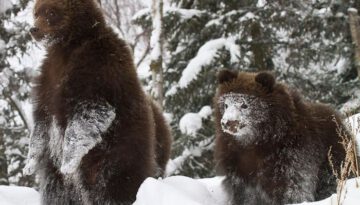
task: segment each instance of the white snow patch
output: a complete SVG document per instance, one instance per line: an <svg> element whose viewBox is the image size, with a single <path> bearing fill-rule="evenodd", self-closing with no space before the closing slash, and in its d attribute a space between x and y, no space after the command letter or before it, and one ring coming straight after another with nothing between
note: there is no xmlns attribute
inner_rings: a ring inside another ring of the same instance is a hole
<svg viewBox="0 0 360 205"><path fill-rule="evenodd" d="M4 40L0 39L0 54L6 53L5 52L6 44Z"/></svg>
<svg viewBox="0 0 360 205"><path fill-rule="evenodd" d="M255 5L259 8L264 7L267 3L267 1L265 0L258 0L257 5Z"/></svg>
<svg viewBox="0 0 360 205"><path fill-rule="evenodd" d="M193 9L184 9L173 7L168 7L170 8L166 8L166 12L169 13L175 13L179 14L182 20L183 21L191 18L195 16L200 16L204 13L205 13L204 11Z"/></svg>
<svg viewBox="0 0 360 205"><path fill-rule="evenodd" d="M176 94L179 88L179 86L180 85L176 84L172 86L165 94L166 97L171 96Z"/></svg>
<svg viewBox="0 0 360 205"><path fill-rule="evenodd" d="M40 196L38 192L31 188L26 187L8 186L0 186L0 204L3 205L40 205Z"/></svg>
<svg viewBox="0 0 360 205"><path fill-rule="evenodd" d="M198 130L202 128L202 120L201 116L197 113L187 113L181 118L179 123L180 129L180 131L184 134L192 136L196 136Z"/></svg>
<svg viewBox="0 0 360 205"><path fill-rule="evenodd" d="M355 8L350 8L349 7L348 12L357 13L358 13L358 10Z"/></svg>
<svg viewBox="0 0 360 205"><path fill-rule="evenodd" d="M24 174L26 175L30 175L36 172L37 166L38 161L41 154L46 145L44 144L46 143L44 135L46 131L46 126L41 123L37 123L32 131L30 138L29 149L27 158L27 162L24 168L23 169ZM56 139L54 139L50 141L56 141ZM56 144L57 147L60 144Z"/></svg>
<svg viewBox="0 0 360 205"><path fill-rule="evenodd" d="M160 179L148 178L142 185L139 190L137 195L137 199L134 205L185 205L213 205L226 204L220 200L222 200L223 192L221 188L219 189L221 182L223 178L218 177L210 179L196 180L187 177L179 176L175 176L164 179ZM214 198L214 196L222 196L218 199Z"/></svg>
<svg viewBox="0 0 360 205"><path fill-rule="evenodd" d="M186 114L181 118L179 123L180 131L184 134L192 136L196 136L198 130L202 128L202 120L207 118L211 115L212 111L210 107L211 106L205 106L198 112L200 113L188 113Z"/></svg>
<svg viewBox="0 0 360 205"><path fill-rule="evenodd" d="M358 185L360 182L360 178L356 178L358 179L351 179L346 181L346 184L342 194L340 195L342 196L340 202L341 205L356 205L360 204L360 188ZM309 204L312 205L337 205L338 203L338 198L336 194L333 194L332 196L328 198L321 201L313 202L308 202L300 203L303 205Z"/></svg>
<svg viewBox="0 0 360 205"><path fill-rule="evenodd" d="M204 106L200 111L198 114L204 119L209 117L210 115L211 117L212 111L212 110L210 106Z"/></svg>
<svg viewBox="0 0 360 205"><path fill-rule="evenodd" d="M0 14L5 12L6 10L11 8L12 6L11 0L1 0L0 3Z"/></svg>
<svg viewBox="0 0 360 205"><path fill-rule="evenodd" d="M70 121L65 131L62 154L61 158L62 160L60 171L65 174L71 174L75 172L79 166L82 159L89 151L102 141L101 135L109 128L116 116L115 108L108 104L104 105L95 103L86 102L78 105L80 106L77 108L73 117Z"/></svg>
<svg viewBox="0 0 360 205"><path fill-rule="evenodd" d="M132 17L132 21L133 21L137 19L144 17L142 16L146 16L150 15L151 10L149 9L151 8L146 8L142 9L135 13Z"/></svg>
<svg viewBox="0 0 360 205"><path fill-rule="evenodd" d="M346 125L347 124L350 131L355 137L357 142L359 155L360 155L360 113L356 114L347 118L345 121Z"/></svg>
<svg viewBox="0 0 360 205"><path fill-rule="evenodd" d="M356 90L358 91L355 91L352 99L347 101L341 108L340 111L343 113L347 113L351 112L350 113L359 108L360 108L360 90Z"/></svg>
<svg viewBox="0 0 360 205"><path fill-rule="evenodd" d="M163 113L163 114L166 122L170 125L173 119L173 114L172 113L168 113L167 112Z"/></svg>
<svg viewBox="0 0 360 205"><path fill-rule="evenodd" d="M138 191L136 200L132 205L225 205L229 204L229 200L227 194L222 185L223 177L218 177L202 179L193 179L182 176L174 176L163 179L159 179L149 178L144 181ZM40 205L40 194L33 189L25 187L5 186L0 186L0 205ZM360 188L356 186L360 179L351 179L347 181L342 198L342 205L356 205L360 204ZM299 204L306 205L332 205L337 204L337 195L333 194L332 196L324 200L315 202L305 202Z"/></svg>
<svg viewBox="0 0 360 205"><path fill-rule="evenodd" d="M203 67L211 64L211 63L217 55L218 50L222 48L229 50L231 57L231 62L235 62L237 58L240 54L240 50L239 46L235 44L235 38L229 37L231 38L222 38L211 40L204 44L199 50L196 56L191 60L187 66L183 71L179 83L180 88L184 88L188 86L193 80L195 80Z"/></svg>
<svg viewBox="0 0 360 205"><path fill-rule="evenodd" d="M314 8L313 15L315 16L323 18L332 16L333 15L331 11L331 8L329 7L325 7L327 8L315 9Z"/></svg>
<svg viewBox="0 0 360 205"><path fill-rule="evenodd" d="M254 19L255 19L259 18L254 14L255 13L249 12L247 13L238 20L241 22L246 21Z"/></svg>

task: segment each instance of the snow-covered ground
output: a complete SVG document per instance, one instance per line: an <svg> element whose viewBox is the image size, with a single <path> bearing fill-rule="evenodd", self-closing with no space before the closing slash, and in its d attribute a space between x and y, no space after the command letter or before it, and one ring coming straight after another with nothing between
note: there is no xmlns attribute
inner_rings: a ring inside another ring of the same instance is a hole
<svg viewBox="0 0 360 205"><path fill-rule="evenodd" d="M137 194L137 198L133 205L228 205L228 197L221 184L224 177L217 177L205 179L194 179L182 176L173 176L162 179L149 178L143 182ZM40 205L40 200L39 193L33 189L25 187L7 186L0 186L0 205ZM305 202L300 204L304 205L360 205L360 178L348 180L341 196L341 203L338 204L338 197L336 193L324 200L315 202ZM360 114L355 115L350 117L345 121L349 124L349 128L356 137L358 142L360 142L360 133L359 129L360 118Z"/></svg>
<svg viewBox="0 0 360 205"><path fill-rule="evenodd" d="M205 179L194 179L182 176L174 176L163 179L148 178L142 185L139 190L137 195L137 199L133 205L228 205L226 194L222 188L221 183L224 177L217 177ZM39 194L33 189L24 187L4 186L0 186L0 205L40 205ZM341 205L360 205L360 180L352 179L347 181L346 187L344 191ZM321 201L309 203L305 202L301 204L305 205L337 205L337 195L335 194L330 197Z"/></svg>
<svg viewBox="0 0 360 205"><path fill-rule="evenodd" d="M0 186L0 204L3 205L40 205L40 196L39 196L38 192L33 189L26 187L6 186Z"/></svg>

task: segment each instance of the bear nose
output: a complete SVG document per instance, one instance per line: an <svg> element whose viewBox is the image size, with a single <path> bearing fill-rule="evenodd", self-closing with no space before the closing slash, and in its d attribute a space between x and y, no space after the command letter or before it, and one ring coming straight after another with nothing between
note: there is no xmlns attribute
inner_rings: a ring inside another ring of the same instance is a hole
<svg viewBox="0 0 360 205"><path fill-rule="evenodd" d="M239 121L238 120L235 120L231 121L221 122L222 127L225 129L229 130L233 132L236 132L238 128L242 128L243 127Z"/></svg>
<svg viewBox="0 0 360 205"><path fill-rule="evenodd" d="M31 32L32 34L38 32L40 30L38 28L34 27L33 26L30 30L30 34Z"/></svg>

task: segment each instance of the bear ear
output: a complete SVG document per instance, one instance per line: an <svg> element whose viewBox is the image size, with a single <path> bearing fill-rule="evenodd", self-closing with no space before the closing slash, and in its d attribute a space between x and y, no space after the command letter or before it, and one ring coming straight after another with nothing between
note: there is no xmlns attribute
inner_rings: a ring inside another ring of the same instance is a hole
<svg viewBox="0 0 360 205"><path fill-rule="evenodd" d="M273 91L272 90L275 84L275 78L272 73L266 72L261 72L257 74L255 78L255 81L260 84L264 87L268 89L269 91Z"/></svg>
<svg viewBox="0 0 360 205"><path fill-rule="evenodd" d="M237 78L238 73L235 71L233 71L226 69L224 70L219 71L219 72L217 76L218 81L220 84L231 81L232 80L236 78Z"/></svg>

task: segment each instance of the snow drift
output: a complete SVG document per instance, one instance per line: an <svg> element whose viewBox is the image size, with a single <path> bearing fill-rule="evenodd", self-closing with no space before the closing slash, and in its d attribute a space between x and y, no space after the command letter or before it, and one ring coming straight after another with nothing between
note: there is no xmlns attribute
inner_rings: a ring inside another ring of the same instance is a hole
<svg viewBox="0 0 360 205"><path fill-rule="evenodd" d="M182 176L174 176L162 179L149 178L143 182L137 194L137 198L133 205L228 205L227 200L227 196L221 185L223 177L217 177L205 179L194 179ZM25 187L5 186L0 186L0 205L40 205L40 198L38 193L33 189ZM360 178L358 179L352 179L348 180L342 196L342 205L360 205ZM316 202L306 202L300 204L304 205L337 205L337 195L335 194L324 200Z"/></svg>

